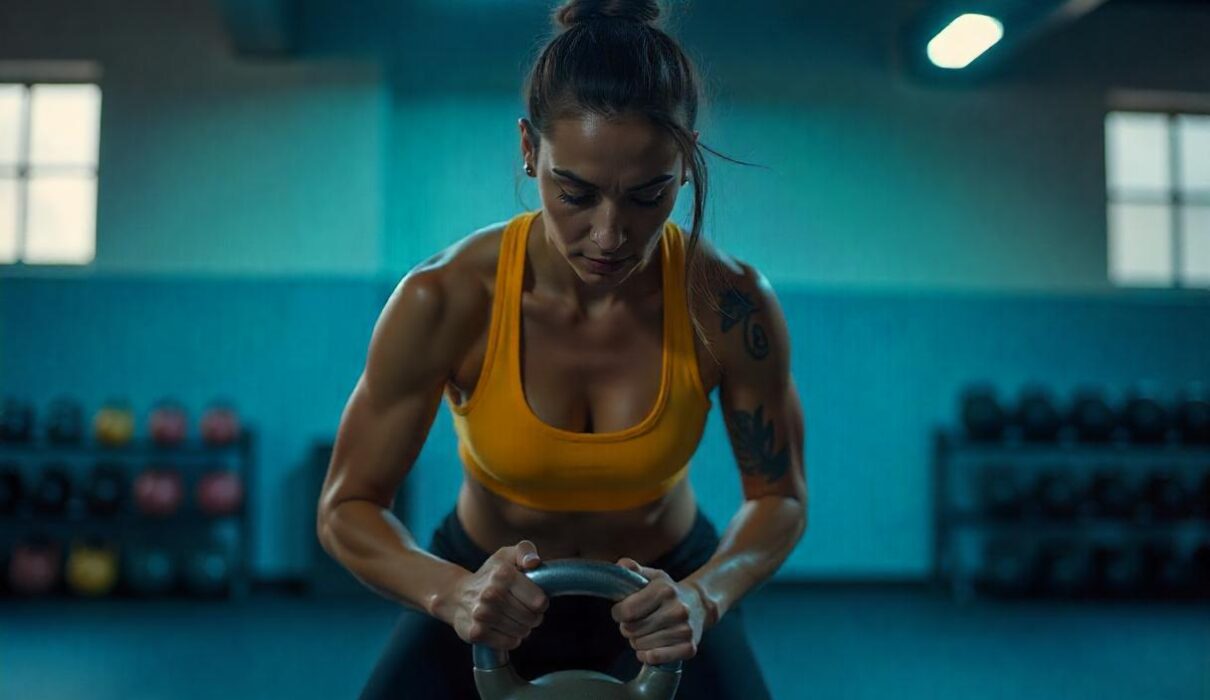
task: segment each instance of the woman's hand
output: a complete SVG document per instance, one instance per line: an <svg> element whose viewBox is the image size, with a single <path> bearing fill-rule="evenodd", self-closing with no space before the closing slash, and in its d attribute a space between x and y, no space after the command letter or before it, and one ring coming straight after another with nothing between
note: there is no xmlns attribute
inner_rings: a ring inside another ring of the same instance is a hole
<svg viewBox="0 0 1210 700"><path fill-rule="evenodd" d="M500 548L485 561L478 571L464 575L451 593L454 609L452 626L462 640L472 644L481 643L498 650L514 650L541 622L550 602L544 591L525 575L542 563L534 544L528 540L523 540L516 545Z"/></svg>
<svg viewBox="0 0 1210 700"><path fill-rule="evenodd" d="M631 558L622 558L616 563L640 574L650 582L644 587L612 606L612 617L619 625L622 635L628 639L640 662L649 665L661 664L676 660L686 660L695 656L706 625L707 612L696 587L676 582L665 571L641 566Z"/></svg>

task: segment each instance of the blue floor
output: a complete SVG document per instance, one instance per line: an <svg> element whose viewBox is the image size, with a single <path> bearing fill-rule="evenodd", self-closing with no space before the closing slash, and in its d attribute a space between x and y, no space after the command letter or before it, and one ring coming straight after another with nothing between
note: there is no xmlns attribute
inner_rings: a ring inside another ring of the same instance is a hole
<svg viewBox="0 0 1210 700"><path fill-rule="evenodd" d="M1205 700L1210 698L1210 604L983 602L959 606L928 592L898 588L798 588L781 585L764 588L746 599L749 633L775 698L1040 700L1044 699ZM324 601L285 597L256 597L239 603L127 602L0 602L0 698L18 700L321 699L355 698L395 620L398 609L383 601Z"/></svg>

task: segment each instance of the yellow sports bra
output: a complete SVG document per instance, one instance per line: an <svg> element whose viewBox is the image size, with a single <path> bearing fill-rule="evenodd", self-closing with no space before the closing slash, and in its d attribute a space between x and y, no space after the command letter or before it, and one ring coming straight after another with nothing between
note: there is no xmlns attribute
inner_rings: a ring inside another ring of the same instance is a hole
<svg viewBox="0 0 1210 700"><path fill-rule="evenodd" d="M503 497L530 508L552 511L606 511L632 508L661 497L686 476L691 457L699 444L711 404L699 376L692 329L684 289L685 234L673 222L666 222L661 238L663 321L661 382L655 405L641 422L624 430L604 433L583 433L559 429L540 420L529 408L521 383L520 345L521 299L527 236L539 210L516 215L503 231L486 352L481 375L469 400L459 405L446 393L459 443L459 455L470 476Z"/></svg>

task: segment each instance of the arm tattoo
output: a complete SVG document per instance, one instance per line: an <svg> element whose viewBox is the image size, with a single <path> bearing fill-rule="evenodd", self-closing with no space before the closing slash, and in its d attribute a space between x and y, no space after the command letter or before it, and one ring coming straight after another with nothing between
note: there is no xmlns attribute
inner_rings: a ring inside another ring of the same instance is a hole
<svg viewBox="0 0 1210 700"><path fill-rule="evenodd" d="M735 288L731 288L724 292L720 302L722 317L721 331L726 332L742 320L743 326L745 348L750 356L758 360L765 358L769 352L768 338L762 325L754 318L754 314L760 310L750 298Z"/></svg>
<svg viewBox="0 0 1210 700"><path fill-rule="evenodd" d="M740 469L742 473L748 476L764 476L769 484L775 482L786 474L789 464L789 455L785 446L778 452L774 453L775 440L773 422L763 419L763 405L757 407L753 413L740 410L731 411L726 420Z"/></svg>

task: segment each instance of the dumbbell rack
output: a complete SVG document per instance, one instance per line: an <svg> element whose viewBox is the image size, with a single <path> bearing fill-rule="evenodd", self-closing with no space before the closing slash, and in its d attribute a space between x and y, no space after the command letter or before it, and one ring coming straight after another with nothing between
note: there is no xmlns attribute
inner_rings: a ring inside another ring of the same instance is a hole
<svg viewBox="0 0 1210 700"><path fill-rule="evenodd" d="M175 446L163 446L141 440L116 448L89 442L69 446L46 442L0 443L0 462L19 463L28 489L45 466L52 464L66 468L73 478L72 493L62 514L36 513L28 495L13 514L0 515L0 550L9 551L22 538L36 534L48 536L66 547L76 538L94 537L119 543L155 544L179 553L182 541L206 540L219 543L226 551L234 550L228 595L234 598L246 598L251 588L252 525L249 505L255 501L255 434L245 426L236 442L226 445L209 445L194 440ZM137 511L131 501L134 479L142 470L158 465L167 465L181 472L184 490L180 508L170 516L148 516ZM236 513L220 516L200 513L194 501L194 486L203 473L217 467L237 473L243 484L243 504ZM120 464L125 478L125 491L119 512L109 515L90 514L81 487L97 464Z"/></svg>
<svg viewBox="0 0 1210 700"><path fill-rule="evenodd" d="M980 470L992 465L1008 465L1018 472L1028 489L1042 470L1065 472L1085 485L1093 472L1110 466L1140 478L1158 467L1183 475L1192 487L1210 472L1210 446L1196 446L1171 442L1147 445L1118 441L1100 444L1079 443L1069 440L1052 443L1029 443L1016 438L995 442L974 442L961 433L941 428L934 431L932 488L934 525L932 568L934 581L962 602L978 596L977 576L982 547L990 537L1009 534L1035 543L1070 537L1091 542L1136 542L1149 537L1162 537L1174 543L1184 553L1197 543L1210 541L1210 512L1192 510L1185 518L1165 519L1136 514L1130 518L1111 518L1096 514L1088 502L1080 503L1075 512L1062 519L1051 518L1030 507L1010 517L994 515L982 509L978 492Z"/></svg>

